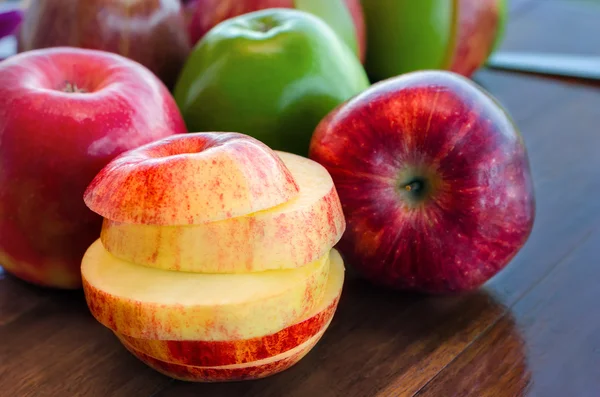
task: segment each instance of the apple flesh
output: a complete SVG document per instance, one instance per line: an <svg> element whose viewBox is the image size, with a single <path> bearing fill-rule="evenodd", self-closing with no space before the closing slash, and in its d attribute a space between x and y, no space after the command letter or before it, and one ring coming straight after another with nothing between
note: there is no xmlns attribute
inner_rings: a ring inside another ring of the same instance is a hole
<svg viewBox="0 0 600 397"><path fill-rule="evenodd" d="M125 223L105 219L101 234L102 243L111 254L124 260L141 265L169 270L206 273L249 272L300 267L325 255L339 240L345 228L345 220L338 195L330 175L320 164L307 158L284 152L276 152L299 188L299 195L279 206L250 214L215 222L181 226L162 226ZM170 190L189 195L189 188L174 176ZM217 176L228 175L225 170L214 171ZM198 170L193 176L198 179L204 170ZM171 172L160 171L166 176ZM132 192L131 184L126 188ZM190 141L189 134L185 139ZM137 205L144 205L138 201ZM263 182L262 178L256 180Z"/></svg>
<svg viewBox="0 0 600 397"><path fill-rule="evenodd" d="M7 272L34 284L59 288L81 288L80 262L87 248L99 235L103 219L88 209L82 201L83 192L96 174L116 156L135 147L178 133L186 133L186 128L176 104L164 85L151 73L137 63L118 55L94 50L71 48L51 48L18 54L0 62L0 230L0 263Z"/></svg>
<svg viewBox="0 0 600 397"><path fill-rule="evenodd" d="M305 318L274 333L249 339L243 339L220 341L186 340L153 340L136 338L116 333L117 337L124 343L142 353L162 361L183 365L202 366L216 366L251 363L284 353L305 342L319 333L332 321L342 292L344 280L344 264L338 252L334 248L330 256L330 271L323 299Z"/></svg>
<svg viewBox="0 0 600 397"><path fill-rule="evenodd" d="M168 88L172 88L191 48L182 7L179 0L31 0L29 4L18 37L18 48L20 52L36 49L61 46L77 47L101 50L117 53L141 63L162 79Z"/></svg>
<svg viewBox="0 0 600 397"><path fill-rule="evenodd" d="M365 22L360 0L225 0L193 0L189 6L194 11L189 23L189 30L192 43L197 43L211 29L219 23L227 19L244 14L270 8L293 8L311 13L323 19L354 52L361 62L364 61L366 50Z"/></svg>
<svg viewBox="0 0 600 397"><path fill-rule="evenodd" d="M169 271L141 266L118 259L105 250L99 239L88 250L83 258L81 268L84 290L89 309L98 322L118 333L144 339L199 340L214 341L252 338L273 333L303 318L315 308L323 298L330 268L330 253L313 262L292 270L278 270L256 273L220 274L192 273Z"/></svg>
<svg viewBox="0 0 600 397"><path fill-rule="evenodd" d="M318 342L326 330L327 326L325 326L322 331L297 347L275 356L264 359L242 364L237 364L222 366L207 367L183 365L160 360L137 350L127 343L123 343L124 347L140 360L155 370L165 375L175 379L191 382L217 382L251 380L259 379L274 375L288 369L299 362Z"/></svg>
<svg viewBox="0 0 600 397"><path fill-rule="evenodd" d="M310 157L325 166L331 174L339 194L346 218L347 228L338 246L345 260L366 278L379 285L429 293L446 293L472 290L479 287L505 267L527 241L535 218L535 201L528 156L522 137L503 108L487 93L470 80L452 72L440 71L424 71L410 73L378 83L329 114L316 129L310 148Z"/></svg>
<svg viewBox="0 0 600 397"><path fill-rule="evenodd" d="M232 218L246 215L285 203L298 195L299 189L292 175L280 158L266 145L252 137L237 133L215 133L208 132L179 135L156 141L122 154L101 170L86 189L84 201L91 210L111 220L137 224L168 225L189 225Z"/></svg>

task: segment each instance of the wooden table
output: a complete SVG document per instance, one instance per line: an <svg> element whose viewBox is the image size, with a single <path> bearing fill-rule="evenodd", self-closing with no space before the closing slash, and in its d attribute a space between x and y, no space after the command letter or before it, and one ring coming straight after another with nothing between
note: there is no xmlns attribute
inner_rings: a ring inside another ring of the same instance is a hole
<svg viewBox="0 0 600 397"><path fill-rule="evenodd" d="M530 153L537 196L537 216L535 228L526 246L507 268L477 293L449 298L417 296L380 291L351 276L347 280L342 301L331 327L316 348L295 367L265 380L227 384L193 384L174 381L151 370L125 351L113 335L90 316L81 292L51 292L35 288L0 273L0 395L4 397L137 396L147 397L224 396L354 397L359 396L493 396L594 397L600 394L600 87L540 77L482 70L475 79L490 91L508 108L522 131ZM512 0L511 19L503 49L553 51L600 55L600 5L591 1L563 0Z"/></svg>

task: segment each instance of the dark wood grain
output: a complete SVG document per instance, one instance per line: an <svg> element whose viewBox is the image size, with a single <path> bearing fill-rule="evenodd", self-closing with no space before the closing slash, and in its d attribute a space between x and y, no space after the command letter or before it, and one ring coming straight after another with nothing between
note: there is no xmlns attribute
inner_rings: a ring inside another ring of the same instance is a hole
<svg viewBox="0 0 600 397"><path fill-rule="evenodd" d="M507 268L477 293L451 297L430 297L381 291L356 278L350 268L338 312L323 339L300 363L285 372L263 380L228 384L194 384L174 381L151 370L125 351L113 335L90 316L81 293L40 290L0 273L0 396L79 396L152 397L221 396L316 396L322 397L428 396L597 396L600 389L600 318L596 314L599 299L600 209L600 90L596 87L528 75L483 70L474 77L507 108L522 132L530 154L538 205L535 228L528 243ZM600 6L574 0L511 0L511 17L502 49L575 52L600 55Z"/></svg>
<svg viewBox="0 0 600 397"><path fill-rule="evenodd" d="M419 397L447 395L458 396L474 395L481 396L499 396L528 394L543 396L597 396L600 390L600 318L597 314L600 297L600 273L598 269L598 248L600 244L600 227L577 249L562 262L506 315L462 354L419 393Z"/></svg>
<svg viewBox="0 0 600 397"><path fill-rule="evenodd" d="M448 367L443 371L429 384L416 395L420 397L437 397L442 396L465 397L469 396L488 397L497 397L504 396L517 397L526 395L530 388L532 381L532 377L527 358L526 345L511 315L506 315L488 332L479 338Z"/></svg>
<svg viewBox="0 0 600 397"><path fill-rule="evenodd" d="M49 295L48 291L36 287L16 279L10 275L6 274L0 266L0 326L8 323L14 320L24 313L33 308L45 300Z"/></svg>
<svg viewBox="0 0 600 397"><path fill-rule="evenodd" d="M112 333L94 320L86 307L82 292L56 292L45 302L28 311L13 321L0 328L0 395L13 397L100 396L148 396L171 381L144 366L123 349Z"/></svg>

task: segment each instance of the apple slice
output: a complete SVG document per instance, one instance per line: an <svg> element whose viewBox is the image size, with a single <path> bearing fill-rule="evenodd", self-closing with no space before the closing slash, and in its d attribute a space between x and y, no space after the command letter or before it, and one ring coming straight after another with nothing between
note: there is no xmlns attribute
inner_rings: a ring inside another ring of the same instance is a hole
<svg viewBox="0 0 600 397"><path fill-rule="evenodd" d="M177 340L149 340L136 338L116 333L118 338L136 350L162 361L183 365L202 366L216 366L248 363L264 359L281 354L303 343L318 333L327 324L332 320L341 295L344 281L344 266L342 258L334 248L330 255L330 270L324 297L320 303L306 318L275 333L250 339L225 341Z"/></svg>
<svg viewBox="0 0 600 397"><path fill-rule="evenodd" d="M101 170L86 189L84 200L88 208L106 218L126 223L166 225L195 224L241 216L282 204L297 196L299 189L291 174L274 151L258 140L249 136L237 133L204 132L200 133L179 134L147 144L118 156Z"/></svg>
<svg viewBox="0 0 600 397"><path fill-rule="evenodd" d="M119 259L108 253L99 239L88 249L82 260L82 275L84 291L90 311L98 321L115 332L143 339L198 340L210 341L248 339L276 332L304 317L314 309L323 299L330 266L329 254L296 269L240 274L211 274L176 272L140 266Z"/></svg>
<svg viewBox="0 0 600 397"><path fill-rule="evenodd" d="M155 358L137 350L126 342L122 342L125 348L140 360L155 370L163 374L172 378L184 381L203 382L219 382L248 380L264 378L288 369L300 361L318 342L326 330L329 324L326 324L320 332L301 344L292 349L278 355L264 359L242 364L237 364L222 366L192 366L173 363L165 361Z"/></svg>
<svg viewBox="0 0 600 397"><path fill-rule="evenodd" d="M326 254L340 239L345 229L345 219L338 195L330 175L326 169L315 161L289 153L277 152L299 187L299 196L277 207L249 215L216 222L182 226L163 226L130 224L105 219L100 237L107 250L117 257L137 264L170 270L213 273L262 271L272 269L295 268L313 261Z"/></svg>

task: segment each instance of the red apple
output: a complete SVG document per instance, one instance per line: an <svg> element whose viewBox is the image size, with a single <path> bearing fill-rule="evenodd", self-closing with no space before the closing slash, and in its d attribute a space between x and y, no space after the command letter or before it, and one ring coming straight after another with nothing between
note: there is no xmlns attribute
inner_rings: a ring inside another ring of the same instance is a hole
<svg viewBox="0 0 600 397"><path fill-rule="evenodd" d="M314 14L325 20L356 53L362 63L365 59L366 51L366 29L362 7L359 0L236 0L192 0L188 2L187 7L195 9L189 23L189 30L192 43L196 43L211 29L220 22L239 15L268 8L293 8Z"/></svg>
<svg viewBox="0 0 600 397"><path fill-rule="evenodd" d="M459 0L459 19L457 29L456 45L453 54L453 58L449 70L469 77L483 65L503 37L506 20L506 0Z"/></svg>
<svg viewBox="0 0 600 397"><path fill-rule="evenodd" d="M21 26L18 43L18 51L24 51L49 47L68 46L102 50L118 53L144 65L163 80L167 87L172 88L191 49L182 6L180 0L32 0L28 8Z"/></svg>
<svg viewBox="0 0 600 397"><path fill-rule="evenodd" d="M432 293L445 293L471 290L479 287L506 266L528 239L535 218L535 201L528 157L522 137L506 112L493 97L467 78L448 71L418 71L378 83L333 111L319 124L312 139L309 156L327 168L335 182L347 222L347 227L338 247L347 262L373 283L394 288Z"/></svg>
<svg viewBox="0 0 600 397"><path fill-rule="evenodd" d="M35 50L15 55L0 63L0 263L9 273L35 284L65 288L81 288L80 265L84 252L100 235L102 218L87 208L83 200L84 191L93 178L109 161L122 152L173 134L186 132L185 124L173 99L165 86L150 71L139 64L116 54L94 50L61 47L49 49Z"/></svg>

